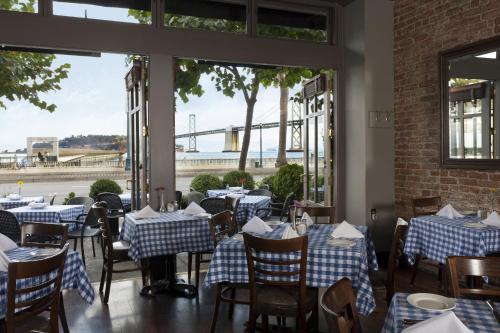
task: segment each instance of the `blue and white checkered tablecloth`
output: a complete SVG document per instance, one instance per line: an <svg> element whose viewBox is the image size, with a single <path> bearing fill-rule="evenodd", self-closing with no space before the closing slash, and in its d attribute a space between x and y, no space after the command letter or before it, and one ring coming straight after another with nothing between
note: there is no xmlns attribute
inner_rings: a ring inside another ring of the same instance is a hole
<svg viewBox="0 0 500 333"><path fill-rule="evenodd" d="M495 319L491 311L484 301L465 299L456 299L456 308L452 310L461 321L470 329L475 333L485 333L500 332L500 325ZM381 333L399 333L403 331L402 319L424 320L438 315L441 313L419 309L409 304L406 299L409 294L403 293L396 293L393 298L389 307L383 328Z"/></svg>
<svg viewBox="0 0 500 333"><path fill-rule="evenodd" d="M241 193L241 191L237 192L228 190L229 189L218 189L216 190L207 190L207 196L210 197L216 197L225 196L229 194L237 193ZM250 191L246 189L244 190L244 194L246 194Z"/></svg>
<svg viewBox="0 0 500 333"><path fill-rule="evenodd" d="M129 256L136 261L149 257L187 252L208 251L213 249L213 242L210 231L207 218L203 218L186 215L180 211L174 212L161 213L160 218L150 219L144 219L136 220L132 214L127 214L121 230L120 239L130 242Z"/></svg>
<svg viewBox="0 0 500 333"><path fill-rule="evenodd" d="M130 205L131 203L131 193L123 193L125 194L120 194L119 196L121 200L123 205Z"/></svg>
<svg viewBox="0 0 500 333"><path fill-rule="evenodd" d="M246 222L252 218L257 214L257 210L263 208L268 208L271 202L271 198L266 196L246 196L240 199L240 204L237 213L236 218L237 222L241 224ZM269 215L269 212L263 212L258 215L262 217Z"/></svg>
<svg viewBox="0 0 500 333"><path fill-rule="evenodd" d="M40 203L44 202L44 197L42 196L30 197L26 197L22 196L19 200L12 200L8 198L0 198L0 206L7 210L7 209L11 209L15 208L29 205L29 203L34 202Z"/></svg>
<svg viewBox="0 0 500 333"><path fill-rule="evenodd" d="M62 289L77 289L81 297L89 304L93 303L95 296L95 292L86 273L85 267L79 253L71 250L69 250L67 256L63 272ZM10 260L26 261L39 259L29 252L37 251L37 248L20 247L6 252L6 254ZM5 317L7 302L7 282L8 276L7 272L0 272L0 318ZM27 287L41 282L41 279L37 278L26 279L18 280L17 284L19 288ZM43 294L43 290L39 292Z"/></svg>
<svg viewBox="0 0 500 333"><path fill-rule="evenodd" d="M367 235L366 239L357 239L355 245L350 248L337 247L328 244L330 235L337 225L320 225L319 229L309 228L307 278L307 286L312 287L325 288L345 277L350 279L357 290L357 306L362 314L367 315L375 309L375 301L371 284L368 273L368 269L378 269L377 261L372 240L366 227L361 226L357 228ZM235 238L223 239L214 252L204 284L206 286L222 282L248 283L248 275L244 241ZM286 226L285 224L262 236L266 238L280 239ZM293 255L287 254L287 259L292 259ZM273 259L279 259L279 255L275 258L273 254Z"/></svg>
<svg viewBox="0 0 500 333"><path fill-rule="evenodd" d="M51 205L53 206L48 206L42 209L32 209L27 206L11 209L7 210L11 212L18 218L19 223L28 222L60 223L61 220L75 220L79 215L84 213L84 205ZM69 230L71 231L75 228L75 224L69 224Z"/></svg>
<svg viewBox="0 0 500 333"><path fill-rule="evenodd" d="M467 227L464 223L479 222L479 217L467 217L455 219L450 219L434 215L422 216L412 219L406 240L404 252L408 255L410 263L414 263L414 258L416 254L420 254L445 265L447 256L455 255L460 256L485 256L488 252L500 251L500 229L490 226L480 229Z"/></svg>

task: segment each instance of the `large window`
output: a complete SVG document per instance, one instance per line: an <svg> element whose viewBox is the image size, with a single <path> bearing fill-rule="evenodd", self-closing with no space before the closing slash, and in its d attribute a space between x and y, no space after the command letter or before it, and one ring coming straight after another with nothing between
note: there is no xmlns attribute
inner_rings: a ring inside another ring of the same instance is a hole
<svg viewBox="0 0 500 333"><path fill-rule="evenodd" d="M53 11L54 15L66 16L93 19L133 23L151 24L151 0L145 0L130 1L124 0L61 0L53 2Z"/></svg>

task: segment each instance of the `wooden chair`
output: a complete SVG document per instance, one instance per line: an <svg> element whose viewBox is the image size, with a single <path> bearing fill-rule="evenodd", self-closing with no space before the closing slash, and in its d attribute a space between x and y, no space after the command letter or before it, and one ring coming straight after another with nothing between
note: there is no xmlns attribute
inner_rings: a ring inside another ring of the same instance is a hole
<svg viewBox="0 0 500 333"><path fill-rule="evenodd" d="M284 202L282 203L271 202L270 207L257 209L256 214L261 217L260 213L263 212L274 214L278 214L279 218L279 221L288 222L290 222L290 218L289 211L290 207L295 199L296 198L295 193L291 192L286 197Z"/></svg>
<svg viewBox="0 0 500 333"><path fill-rule="evenodd" d="M19 262L10 262L8 268L7 297L7 307L5 319L5 327L7 333L15 332L20 323L45 311L50 311L49 328L49 332L54 333L59 332L58 316L63 308L60 303L62 301L61 292L61 287L65 261L69 245L67 243L62 250L50 257L38 260ZM19 287L17 281L26 279L33 278L37 278L37 282L27 286ZM41 290L46 290L40 295L40 293ZM49 274L55 272L56 274Z"/></svg>
<svg viewBox="0 0 500 333"><path fill-rule="evenodd" d="M249 299L236 299L236 291L239 289L248 289L248 284L241 284L224 282L222 283L218 283L216 289L216 297L214 313L212 319L210 332L214 333L215 331L219 308L221 302L229 303L230 305L228 315L229 319L232 319L235 304L240 304L249 305ZM215 215L209 220L209 224L212 237L214 244L215 249L221 240L234 235L237 231L237 227L230 211L227 210Z"/></svg>
<svg viewBox="0 0 500 333"><path fill-rule="evenodd" d="M314 332L318 332L318 315L317 288L306 288L307 255L308 237L304 236L291 239L279 240L260 238L244 233L244 239L249 277L250 307L248 330L251 333L255 331L257 318L261 314L263 330L268 332L268 316L275 316L283 318L290 317L297 318L299 332L307 332L307 326L306 315L311 312ZM291 252L300 254L298 259L285 259ZM280 259L269 259L269 254L276 254ZM286 278L285 281L276 281L277 278Z"/></svg>
<svg viewBox="0 0 500 333"><path fill-rule="evenodd" d="M294 218L299 217L306 213L312 218L315 224L333 224L335 220L335 207L327 206L306 206L302 207L295 207L295 214Z"/></svg>
<svg viewBox="0 0 500 333"><path fill-rule="evenodd" d="M38 247L42 248L51 247L63 248L67 242L68 236L68 224L52 223L30 222L24 222L21 227L21 246L26 247Z"/></svg>
<svg viewBox="0 0 500 333"><path fill-rule="evenodd" d="M16 216L12 213L8 211L0 210L0 233L4 234L15 242L19 243L21 239L21 228Z"/></svg>
<svg viewBox="0 0 500 333"><path fill-rule="evenodd" d="M238 227L237 220L236 221L240 203L240 198L230 197L232 196L226 196L225 199L225 209L231 211L232 213L232 218L236 226Z"/></svg>
<svg viewBox="0 0 500 333"><path fill-rule="evenodd" d="M412 199L412 203L413 217L436 214L441 207L441 197L428 197L424 198L418 198ZM421 255L416 255L411 278L410 285L414 285L419 264L422 259ZM439 270L439 280L442 281L442 265L435 263Z"/></svg>
<svg viewBox="0 0 500 333"><path fill-rule="evenodd" d="M124 218L127 210L124 206L120 196L114 193L108 192L102 192L97 195L96 202L105 202L107 209L107 216L108 222L111 228L112 236L119 236L119 218Z"/></svg>
<svg viewBox="0 0 500 333"><path fill-rule="evenodd" d="M482 282L482 278L483 276L489 277L500 278L500 257L478 257L456 256L451 256L447 258L447 264L451 287L452 296L456 298L465 296L480 297L500 297L500 289L487 289L482 287L482 283L478 285L469 287L460 287L460 278L464 276L467 277L473 277Z"/></svg>
<svg viewBox="0 0 500 333"><path fill-rule="evenodd" d="M386 301L389 305L395 292L395 274L396 270L399 265L399 259L403 252L404 248L404 240L408 230L408 225L397 225L395 229L394 235L391 246L388 262L387 273L386 271L385 277L380 271L370 272L376 275L371 277L374 282L375 289L379 289L384 288L386 295Z"/></svg>
<svg viewBox="0 0 500 333"><path fill-rule="evenodd" d="M352 287L352 283L348 278L343 278L328 288L321 297L320 303L327 322L328 329L330 333L336 332L343 333L361 333L361 328L358 314L356 306L356 297Z"/></svg>
<svg viewBox="0 0 500 333"><path fill-rule="evenodd" d="M106 280L106 285L103 302L104 304L108 303L112 277L112 273L122 273L141 270L142 274L143 286L146 286L147 280L147 267L142 262L137 268L119 269L114 268L115 265L123 262L132 261L132 260L128 255L130 244L125 241L121 241L113 242L112 234L107 215L106 203L102 202L97 202L92 207L93 213L97 216L100 227L102 240L101 244L103 260L101 279L99 288L99 292L102 294Z"/></svg>

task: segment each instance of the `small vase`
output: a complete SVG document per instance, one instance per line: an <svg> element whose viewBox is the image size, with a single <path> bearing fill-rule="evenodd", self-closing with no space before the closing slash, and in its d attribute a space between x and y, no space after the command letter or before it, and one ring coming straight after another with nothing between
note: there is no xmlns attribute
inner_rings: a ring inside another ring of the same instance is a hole
<svg viewBox="0 0 500 333"><path fill-rule="evenodd" d="M162 212L166 212L166 208L164 202L164 194L162 191L160 201L161 201L161 205L159 211Z"/></svg>

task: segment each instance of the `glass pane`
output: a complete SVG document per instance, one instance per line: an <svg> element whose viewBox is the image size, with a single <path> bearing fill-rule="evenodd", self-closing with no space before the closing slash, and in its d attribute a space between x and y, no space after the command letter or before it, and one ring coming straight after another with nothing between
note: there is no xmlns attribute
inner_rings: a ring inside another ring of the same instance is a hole
<svg viewBox="0 0 500 333"><path fill-rule="evenodd" d="M110 1L102 0L98 2L90 0L86 3L75 3L71 0L67 0L63 1L53 1L53 9L54 15L103 20L131 23L151 24L151 11L150 13L151 4L150 0L131 2Z"/></svg>
<svg viewBox="0 0 500 333"><path fill-rule="evenodd" d="M467 115L472 114L476 114L481 113L481 100L475 100L471 102L465 102L464 105L464 114Z"/></svg>
<svg viewBox="0 0 500 333"><path fill-rule="evenodd" d="M450 133L450 151L449 153L451 158L461 158L464 156L463 155L460 148L462 146L461 141L462 136L461 135L461 121L458 119L450 119L449 127Z"/></svg>
<svg viewBox="0 0 500 333"><path fill-rule="evenodd" d="M36 13L38 12L38 1L34 0L0 0L0 10L5 10L21 12Z"/></svg>
<svg viewBox="0 0 500 333"><path fill-rule="evenodd" d="M318 137L318 149L317 153L318 167L318 179L317 183L318 193L317 202L324 205L325 195L325 162L324 147L325 143L324 138L324 130L325 132L324 123L324 117L320 115L317 119L318 127L317 125Z"/></svg>
<svg viewBox="0 0 500 333"><path fill-rule="evenodd" d="M464 119L464 140L465 158L481 158L482 135L481 130L481 121L480 117L476 117L472 118L468 118Z"/></svg>
<svg viewBox="0 0 500 333"><path fill-rule="evenodd" d="M257 36L274 37L297 40L301 40L321 42L327 42L327 36L328 18L325 9L319 8L315 10L314 9L306 8L295 11L287 9L285 10L278 7L266 6L258 6L258 15Z"/></svg>
<svg viewBox="0 0 500 333"><path fill-rule="evenodd" d="M315 147L315 118L310 118L307 120L308 132L308 144L307 148L308 160L308 187L307 191L308 191L307 199L311 201L316 201L315 192L315 160L316 156Z"/></svg>
<svg viewBox="0 0 500 333"><path fill-rule="evenodd" d="M246 0L237 0L229 2L225 1L187 0L166 0L166 5L164 19L165 26L169 27L195 29L220 32L243 33L246 31Z"/></svg>

